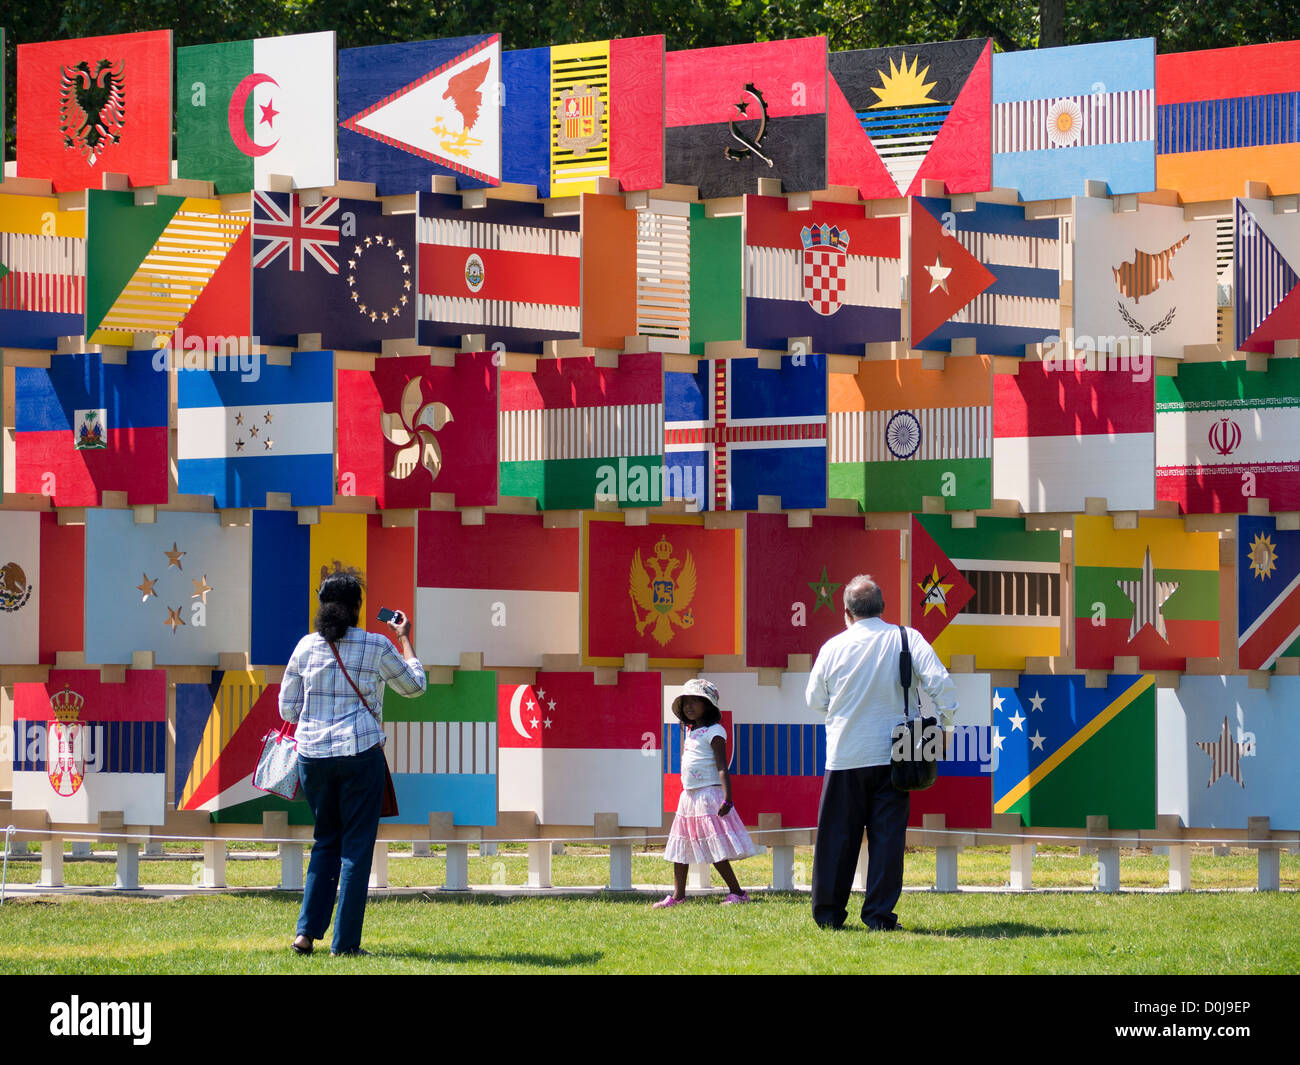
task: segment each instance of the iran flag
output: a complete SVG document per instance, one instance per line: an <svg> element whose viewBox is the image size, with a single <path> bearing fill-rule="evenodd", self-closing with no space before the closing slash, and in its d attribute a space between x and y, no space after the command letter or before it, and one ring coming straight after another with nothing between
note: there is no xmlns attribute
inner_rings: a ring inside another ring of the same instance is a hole
<svg viewBox="0 0 1300 1065"><path fill-rule="evenodd" d="M618 813L620 826L660 827L662 772L659 747L661 683L660 673L619 672L616 685L597 685L593 673L539 671L532 685L501 684L498 691L500 810L531 810L546 825L592 825L596 813Z"/></svg>
<svg viewBox="0 0 1300 1065"><path fill-rule="evenodd" d="M270 175L291 176L295 188L331 186L335 179L335 33L323 32L177 49L178 105L178 175L213 180L220 195L270 188Z"/></svg>

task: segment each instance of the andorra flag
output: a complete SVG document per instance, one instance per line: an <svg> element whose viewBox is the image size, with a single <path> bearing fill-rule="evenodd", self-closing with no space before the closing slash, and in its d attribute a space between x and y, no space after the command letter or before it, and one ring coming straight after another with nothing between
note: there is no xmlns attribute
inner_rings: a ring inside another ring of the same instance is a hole
<svg viewBox="0 0 1300 1065"><path fill-rule="evenodd" d="M211 181L220 195L269 188L271 175L290 176L295 187L325 187L335 184L335 33L325 32L177 48L177 124L178 176Z"/></svg>
<svg viewBox="0 0 1300 1065"><path fill-rule="evenodd" d="M52 180L55 192L100 188L104 174L125 174L132 186L162 186L170 181L172 93L172 30L157 31L18 45L18 101L17 146L18 176Z"/></svg>
<svg viewBox="0 0 1300 1065"><path fill-rule="evenodd" d="M739 529L707 529L703 517L652 515L645 526L624 525L623 516L584 512L582 530L582 652L584 665L621 665L625 654L648 653L651 666L699 668L705 655L735 655L741 651L741 534Z"/></svg>
<svg viewBox="0 0 1300 1065"><path fill-rule="evenodd" d="M1139 519L1138 529L1116 530L1110 517L1076 515L1074 522L1074 565L1075 665L1082 669L1113 669L1115 656L1137 656L1141 670L1184 670L1189 657L1219 657L1219 548L1217 532L1187 532L1181 519Z"/></svg>

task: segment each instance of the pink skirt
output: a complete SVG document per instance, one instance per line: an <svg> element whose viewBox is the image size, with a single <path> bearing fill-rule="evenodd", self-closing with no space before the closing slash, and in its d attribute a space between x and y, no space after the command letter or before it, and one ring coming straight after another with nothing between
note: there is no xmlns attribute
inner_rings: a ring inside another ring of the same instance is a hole
<svg viewBox="0 0 1300 1065"><path fill-rule="evenodd" d="M682 791L676 813L664 851L664 859L676 863L712 863L742 859L755 855L756 850L734 806L724 818L717 815L726 798L722 786L715 785Z"/></svg>

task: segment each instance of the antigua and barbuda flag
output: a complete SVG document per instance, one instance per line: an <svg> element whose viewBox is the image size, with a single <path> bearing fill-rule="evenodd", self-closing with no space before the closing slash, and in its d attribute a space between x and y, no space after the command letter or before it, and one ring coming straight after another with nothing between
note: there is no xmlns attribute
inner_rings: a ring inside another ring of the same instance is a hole
<svg viewBox="0 0 1300 1065"><path fill-rule="evenodd" d="M1156 377L1156 499L1177 502L1182 513L1246 513L1252 498L1266 499L1274 512L1300 510L1300 367L1295 359L1270 359L1266 373L1248 370L1246 361L1181 364L1177 375Z"/></svg>
<svg viewBox="0 0 1300 1065"><path fill-rule="evenodd" d="M1109 195L1146 192L1156 188L1156 62L1154 38L994 54L992 63L993 125L993 186L1015 188L1026 201L1084 195L1086 180L1105 181ZM1159 188L1174 188L1161 177Z"/></svg>
<svg viewBox="0 0 1300 1065"><path fill-rule="evenodd" d="M495 34L344 49L339 52L338 112L340 116L338 178L375 183L379 195L428 191L433 176L453 176L460 187L496 186L502 181L502 71L500 34Z"/></svg>
<svg viewBox="0 0 1300 1065"><path fill-rule="evenodd" d="M1300 827L1300 789L1295 788L1294 753L1300 746L1300 677L1273 677L1266 689L1253 688L1244 676L1190 676L1181 678L1178 688L1164 688L1157 691L1158 806L1160 812L1178 814L1185 828L1246 829L1250 817L1268 816L1270 829L1293 830Z"/></svg>
<svg viewBox="0 0 1300 1065"><path fill-rule="evenodd" d="M1156 175L1158 188L1177 190L1185 203L1239 196L1246 181L1266 182L1273 197L1300 192L1300 128L1296 110L1300 95L1300 41L1281 42L1156 56Z"/></svg>
<svg viewBox="0 0 1300 1065"><path fill-rule="evenodd" d="M867 529L862 517L814 516L809 527L791 527L785 514L746 514L745 577L746 601L752 603L768 602L770 609L746 611L746 666L786 669L789 655L805 654L815 657L822 644L843 630L843 588L856 574L871 573L885 597L885 619L896 624L901 617L900 584L900 535L897 530Z"/></svg>
<svg viewBox="0 0 1300 1065"><path fill-rule="evenodd" d="M219 195L269 188L271 175L290 177L295 187L326 187L335 182L335 32L323 32L177 48L177 161L179 177L212 181Z"/></svg>
<svg viewBox="0 0 1300 1065"><path fill-rule="evenodd" d="M44 811L50 823L96 824L104 811L121 812L127 825L160 825L164 822L167 760L167 687L165 670L126 670L123 682L102 682L98 670L52 670L45 683L19 683L13 687L12 808Z"/></svg>
<svg viewBox="0 0 1300 1065"><path fill-rule="evenodd" d="M1109 674L1105 688L1089 688L1083 675L1020 675L1017 687L995 687L992 700L994 740L1000 758L993 774L994 812L1020 814L1024 826L1086 827L1088 815L1108 815L1111 829L1154 829L1156 816L1156 680L1150 675Z"/></svg>
<svg viewBox="0 0 1300 1065"><path fill-rule="evenodd" d="M756 510L759 495L780 496L783 509L820 508L826 506L827 420L827 382L825 357L821 355L782 356L780 369L763 369L756 358L701 359L696 373L672 372L664 374L666 490L670 498L687 500L700 510Z"/></svg>
<svg viewBox="0 0 1300 1065"><path fill-rule="evenodd" d="M1074 519L1074 567L1075 667L1082 669L1113 669L1115 656L1136 656L1143 670L1184 670L1190 657L1219 658L1219 541L1217 532L1187 532L1182 518L1141 518L1136 529L1116 529L1111 517L1076 515Z"/></svg>
<svg viewBox="0 0 1300 1065"><path fill-rule="evenodd" d="M1300 275L1296 272L1300 259L1300 221L1295 214L1275 213L1271 201L1237 199L1234 204L1233 267L1234 342L1236 350L1275 354L1277 341L1300 339Z"/></svg>
<svg viewBox="0 0 1300 1065"><path fill-rule="evenodd" d="M129 351L125 364L107 364L98 353L51 355L49 368L15 367L15 487L18 492L47 496L56 507L99 507L104 491L124 491L129 505L166 503L168 499L168 379L156 351Z"/></svg>
<svg viewBox="0 0 1300 1065"><path fill-rule="evenodd" d="M814 201L811 211L791 212L784 197L745 197L745 345L752 349L789 350L788 337L810 337L813 352L864 355L867 343L893 341L901 337L901 316L898 306L901 264L899 219L867 219L862 206Z"/></svg>
<svg viewBox="0 0 1300 1065"><path fill-rule="evenodd" d="M538 671L533 684L501 684L498 688L497 718L500 749L500 809L511 811L531 811L546 825L591 825L597 813L617 813L620 826L662 826L661 773L659 752L661 681L659 672L619 672L615 684L597 685L591 672Z"/></svg>
<svg viewBox="0 0 1300 1065"><path fill-rule="evenodd" d="M758 178L780 179L784 191L812 191L827 188L827 54L824 36L669 52L666 57L666 182L697 186L700 200L756 192Z"/></svg>
<svg viewBox="0 0 1300 1065"><path fill-rule="evenodd" d="M381 202L326 197L315 207L306 206L299 195L255 191L253 198L253 330L264 345L297 347L299 334L319 333L324 349L381 352L384 340L414 338L416 333L417 251L414 215L385 214Z"/></svg>
<svg viewBox="0 0 1300 1065"><path fill-rule="evenodd" d="M919 194L923 179L943 180L948 194L987 191L991 180L991 122L992 42L987 37L957 41L829 53L829 183L856 186L862 199L887 198Z"/></svg>
<svg viewBox="0 0 1300 1065"><path fill-rule="evenodd" d="M254 510L252 524L251 592L249 613L251 661L254 665L279 666L286 664L300 637L309 630L319 606L317 590L328 575L349 566L361 570L366 577L361 614L361 627L389 638L396 646L391 627L375 618L383 605L413 616L415 530L409 526L386 526L379 514L326 512L315 525L299 525L295 510Z"/></svg>
<svg viewBox="0 0 1300 1065"><path fill-rule="evenodd" d="M980 202L973 211L954 212L950 199L915 197L911 202L910 291L910 336L913 349L950 352L954 338L975 338L977 354L1024 357L1026 345L1043 343L1048 337L1059 335L1061 248L1059 219L1027 219L1021 206Z"/></svg>
<svg viewBox="0 0 1300 1065"><path fill-rule="evenodd" d="M133 651L152 651L157 665L217 665L220 653L246 651L249 637L250 532L247 526L225 526L217 513L160 511L154 524L136 524L132 510L94 509L86 512L85 541L85 661L94 664L131 663Z"/></svg>
<svg viewBox="0 0 1300 1065"><path fill-rule="evenodd" d="M52 180L55 193L101 188L104 175L125 175L133 187L167 185L171 176L172 68L172 30L155 31L17 45L17 176Z"/></svg>
<svg viewBox="0 0 1300 1065"><path fill-rule="evenodd" d="M491 199L480 208L465 208L460 197L422 192L419 201L418 235L419 245L419 343L461 349L464 335L483 334L485 351L504 344L504 350L541 355L545 341L576 340L580 332L580 286L582 242L577 214L549 216L544 204Z"/></svg>
<svg viewBox="0 0 1300 1065"><path fill-rule="evenodd" d="M76 336L83 333L86 283L85 212L60 210L57 197L0 196L0 346L54 351L60 336Z"/></svg>
<svg viewBox="0 0 1300 1065"><path fill-rule="evenodd" d="M1282 658L1300 657L1300 531L1278 529L1276 517L1243 515L1238 518L1237 541L1237 622L1238 664L1240 669L1271 669Z"/></svg>
<svg viewBox="0 0 1300 1065"><path fill-rule="evenodd" d="M269 365L265 355L253 355L251 372L238 369L188 370L178 373L176 459L180 494L212 495L217 508L264 507L269 492L290 494L292 506L326 505L334 502L334 361L332 352L295 352L289 365Z"/></svg>

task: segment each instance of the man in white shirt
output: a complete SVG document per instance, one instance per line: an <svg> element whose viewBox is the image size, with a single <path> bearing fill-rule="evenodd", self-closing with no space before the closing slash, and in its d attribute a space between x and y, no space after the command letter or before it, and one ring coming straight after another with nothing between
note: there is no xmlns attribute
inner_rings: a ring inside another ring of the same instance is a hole
<svg viewBox="0 0 1300 1065"><path fill-rule="evenodd" d="M813 917L822 927L842 927L865 826L869 852L866 895L861 916L868 928L886 930L898 927L894 907L902 891L904 846L910 804L908 794L891 786L890 759L893 729L903 718L903 695L899 678L900 630L882 619L885 606L883 593L869 575L855 576L844 590L846 631L823 644L808 680L806 700L811 709L826 713L826 773L820 803L812 882ZM915 682L928 694L940 711L943 726L950 730L956 705L954 684L929 643L915 629L907 629Z"/></svg>

